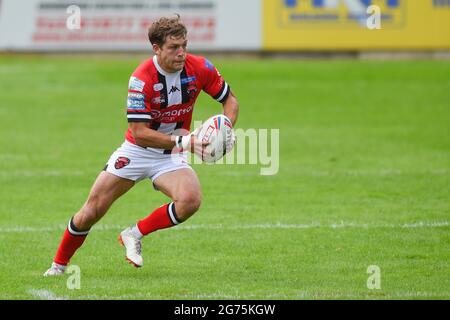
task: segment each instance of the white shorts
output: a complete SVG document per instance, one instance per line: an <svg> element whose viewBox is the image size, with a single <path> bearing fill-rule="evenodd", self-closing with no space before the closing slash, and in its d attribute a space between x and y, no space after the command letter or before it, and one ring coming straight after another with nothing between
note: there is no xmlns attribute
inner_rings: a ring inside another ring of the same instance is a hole
<svg viewBox="0 0 450 320"><path fill-rule="evenodd" d="M152 150L147 149L133 144L127 141L125 141L111 156L105 168L105 171L120 177L135 181L138 181L149 177L153 182L160 176L165 173L186 168L193 170L187 161L187 152L170 154L165 154Z"/></svg>

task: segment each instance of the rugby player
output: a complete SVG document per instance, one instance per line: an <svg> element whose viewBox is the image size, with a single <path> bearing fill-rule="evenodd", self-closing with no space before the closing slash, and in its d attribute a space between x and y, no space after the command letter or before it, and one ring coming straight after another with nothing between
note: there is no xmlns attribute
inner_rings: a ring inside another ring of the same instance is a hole
<svg viewBox="0 0 450 320"><path fill-rule="evenodd" d="M163 17L153 23L149 29L148 36L155 55L138 66L131 76L128 87L127 110L128 127L123 144L112 154L104 169L97 178L86 201L78 212L70 219L50 268L43 275L52 276L62 275L77 249L81 247L93 225L103 217L114 202L141 180L148 178L152 181L155 189L159 190L169 197L171 201L158 207L146 217L120 233L119 239L125 248L126 259L136 267L142 267L141 241L144 236L161 229L173 227L185 221L199 209L201 202L201 188L197 175L187 162L187 151L200 153L206 145L195 140L195 135L189 133L195 101L202 90L223 105L223 113L235 124L238 114L238 101L231 91L230 87L212 63L203 57L187 54L187 29L178 16L169 18Z"/></svg>

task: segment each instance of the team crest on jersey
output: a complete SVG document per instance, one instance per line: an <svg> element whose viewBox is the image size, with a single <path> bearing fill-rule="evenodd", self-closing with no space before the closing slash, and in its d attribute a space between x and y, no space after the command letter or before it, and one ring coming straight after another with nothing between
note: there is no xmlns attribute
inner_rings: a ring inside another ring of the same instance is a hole
<svg viewBox="0 0 450 320"><path fill-rule="evenodd" d="M195 97L197 90L197 86L196 88L195 84L190 84L187 88L187 90L186 90L189 97L189 99L193 100Z"/></svg>
<svg viewBox="0 0 450 320"><path fill-rule="evenodd" d="M130 159L126 157L118 157L115 162L115 167L117 170L122 168L130 164Z"/></svg>
<svg viewBox="0 0 450 320"><path fill-rule="evenodd" d="M154 104L158 104L165 103L165 99L164 96L159 96L161 97L156 97L151 100L152 103Z"/></svg>

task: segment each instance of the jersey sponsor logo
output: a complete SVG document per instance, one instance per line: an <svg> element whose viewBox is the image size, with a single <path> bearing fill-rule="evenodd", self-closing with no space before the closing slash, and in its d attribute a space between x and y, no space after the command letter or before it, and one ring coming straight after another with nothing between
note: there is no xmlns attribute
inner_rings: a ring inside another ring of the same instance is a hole
<svg viewBox="0 0 450 320"><path fill-rule="evenodd" d="M132 76L129 81L129 90L132 90L142 92L145 85L145 82L137 78Z"/></svg>
<svg viewBox="0 0 450 320"><path fill-rule="evenodd" d="M174 86L172 86L169 92L169 94L171 94L177 91L181 91L180 90L178 87Z"/></svg>
<svg viewBox="0 0 450 320"><path fill-rule="evenodd" d="M192 111L193 107L194 106L190 105L188 106L183 108L171 110L151 110L150 113L153 120L157 120L161 122L172 122L181 117L188 114Z"/></svg>
<svg viewBox="0 0 450 320"><path fill-rule="evenodd" d="M155 120L159 119L161 115L161 111L157 110L151 110L150 113L152 119Z"/></svg>
<svg viewBox="0 0 450 320"><path fill-rule="evenodd" d="M182 84L187 84L196 80L196 77L195 76L191 76L186 78L181 78L181 84L184 85Z"/></svg>
<svg viewBox="0 0 450 320"><path fill-rule="evenodd" d="M146 108L145 101L145 95L141 93L128 93L127 104L127 108L131 110L143 110Z"/></svg>
<svg viewBox="0 0 450 320"><path fill-rule="evenodd" d="M155 91L161 91L164 87L165 86L161 83L157 83L153 85L154 92Z"/></svg>
<svg viewBox="0 0 450 320"><path fill-rule="evenodd" d="M118 157L115 162L115 168L118 170L130 164L130 159L126 157Z"/></svg>
<svg viewBox="0 0 450 320"><path fill-rule="evenodd" d="M138 100L142 99L143 100L145 99L145 95L142 93L129 92L128 95L128 99L134 99Z"/></svg>
<svg viewBox="0 0 450 320"><path fill-rule="evenodd" d="M147 107L146 106L144 101L134 100L128 100L127 103L127 109L130 110L143 110Z"/></svg>

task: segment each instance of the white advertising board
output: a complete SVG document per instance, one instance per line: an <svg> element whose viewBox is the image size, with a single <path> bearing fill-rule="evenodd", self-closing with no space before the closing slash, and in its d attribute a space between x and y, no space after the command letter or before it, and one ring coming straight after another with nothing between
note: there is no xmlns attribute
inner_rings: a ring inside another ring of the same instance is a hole
<svg viewBox="0 0 450 320"><path fill-rule="evenodd" d="M79 0L75 1L59 0L0 0L0 50L49 51L146 51L150 49L147 33L147 29L154 20L161 16L170 16L176 13L180 14L188 29L189 48L199 50L258 50L262 48L261 21L261 4L259 0L128 0Z"/></svg>

